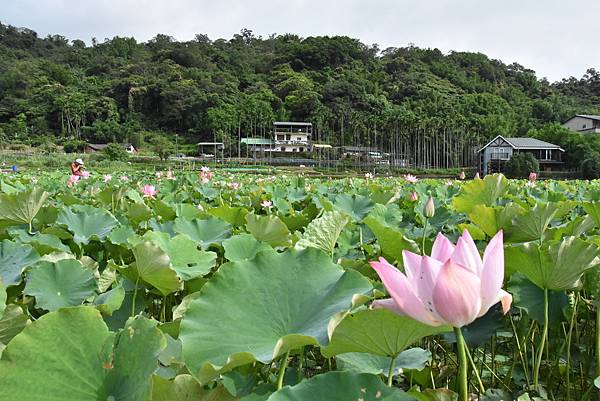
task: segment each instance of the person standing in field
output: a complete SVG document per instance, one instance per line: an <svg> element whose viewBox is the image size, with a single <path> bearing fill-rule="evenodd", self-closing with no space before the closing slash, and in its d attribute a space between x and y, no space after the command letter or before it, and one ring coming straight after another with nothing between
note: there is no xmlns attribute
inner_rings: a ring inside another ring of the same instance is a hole
<svg viewBox="0 0 600 401"><path fill-rule="evenodd" d="M71 173L71 175L81 176L83 172L84 167L84 163L82 159L78 158L70 165Z"/></svg>

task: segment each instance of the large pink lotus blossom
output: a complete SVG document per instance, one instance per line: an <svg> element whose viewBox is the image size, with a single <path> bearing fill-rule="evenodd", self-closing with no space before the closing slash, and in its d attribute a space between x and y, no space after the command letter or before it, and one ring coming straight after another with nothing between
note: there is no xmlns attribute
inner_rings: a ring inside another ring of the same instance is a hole
<svg viewBox="0 0 600 401"><path fill-rule="evenodd" d="M475 177L474 175L474 179L480 179L480 175L479 172L476 172Z"/></svg>
<svg viewBox="0 0 600 401"><path fill-rule="evenodd" d="M129 177L125 175L121 176L120 179L121 181L125 182L129 181Z"/></svg>
<svg viewBox="0 0 600 401"><path fill-rule="evenodd" d="M81 177L84 179L88 179L90 176L90 172L88 171L84 171L81 173Z"/></svg>
<svg viewBox="0 0 600 401"><path fill-rule="evenodd" d="M273 205L271 201L267 200L265 200L261 202L261 206L264 208L268 209L268 210L272 209Z"/></svg>
<svg viewBox="0 0 600 401"><path fill-rule="evenodd" d="M401 272L382 258L377 262L371 262L371 266L376 270L391 298L374 302L374 307L383 307L433 326L448 325L458 328L469 324L486 313L492 305L501 302L505 314L510 307L512 296L501 288L503 283L504 271L503 235L501 231L496 234L486 248L482 259L469 233L465 230L455 246L445 236L439 233L433 245L431 256L423 256L404 250L403 257L405 272Z"/></svg>
<svg viewBox="0 0 600 401"><path fill-rule="evenodd" d="M111 181L112 179L112 175L108 174L104 175L103 174L103 179L105 183Z"/></svg>
<svg viewBox="0 0 600 401"><path fill-rule="evenodd" d="M154 198L157 193L157 191L154 185L151 185L147 184L143 186L141 190L145 198L146 197Z"/></svg>
<svg viewBox="0 0 600 401"><path fill-rule="evenodd" d="M80 177L81 176L76 175L72 175L68 178L67 183L67 185L69 188L73 186L75 183L79 181Z"/></svg>
<svg viewBox="0 0 600 401"><path fill-rule="evenodd" d="M537 174L534 172L530 172L529 177L528 176L530 182L535 182L537 178Z"/></svg>
<svg viewBox="0 0 600 401"><path fill-rule="evenodd" d="M405 174L404 177L405 181L406 181L410 183L415 183L419 180L418 179L416 176L409 174Z"/></svg>

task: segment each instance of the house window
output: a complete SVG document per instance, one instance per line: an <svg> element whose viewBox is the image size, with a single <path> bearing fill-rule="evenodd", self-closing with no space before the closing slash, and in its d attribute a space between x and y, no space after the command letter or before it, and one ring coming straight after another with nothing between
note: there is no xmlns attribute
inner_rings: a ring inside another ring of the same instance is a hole
<svg viewBox="0 0 600 401"><path fill-rule="evenodd" d="M582 129L584 129L588 126L586 124L583 124Z"/></svg>
<svg viewBox="0 0 600 401"><path fill-rule="evenodd" d="M282 152L285 152L286 150L285 146L282 146L281 149Z"/></svg>
<svg viewBox="0 0 600 401"><path fill-rule="evenodd" d="M300 137L296 137L297 142L298 141L301 141L303 139Z"/></svg>
<svg viewBox="0 0 600 401"><path fill-rule="evenodd" d="M552 160L552 149L546 149L543 153L543 160Z"/></svg>
<svg viewBox="0 0 600 401"><path fill-rule="evenodd" d="M492 148L491 153L491 159L494 160L505 160L509 159L509 155L507 150L505 148L499 147L497 148Z"/></svg>
<svg viewBox="0 0 600 401"><path fill-rule="evenodd" d="M291 135L289 134L286 135L286 140L291 140Z"/></svg>
<svg viewBox="0 0 600 401"><path fill-rule="evenodd" d="M277 140L284 140L284 135L277 135Z"/></svg>

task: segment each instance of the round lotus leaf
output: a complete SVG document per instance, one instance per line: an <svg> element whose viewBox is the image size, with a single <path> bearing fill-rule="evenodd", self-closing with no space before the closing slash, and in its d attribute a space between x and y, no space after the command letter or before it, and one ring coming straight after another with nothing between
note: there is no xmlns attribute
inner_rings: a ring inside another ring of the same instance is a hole
<svg viewBox="0 0 600 401"><path fill-rule="evenodd" d="M339 401L359 400L364 401L413 401L415 398L398 389L386 386L378 376L370 374L358 374L347 372L337 372L336 371L316 376L308 380L303 381L297 385L292 387L286 387L270 396L266 401L297 401L316 400Z"/></svg>
<svg viewBox="0 0 600 401"><path fill-rule="evenodd" d="M302 250L289 250L283 253L261 252L253 260L234 262L223 265L201 290L199 296L191 302L182 321L180 337L183 343L184 359L190 372L205 382L232 368L256 361L267 363L289 350L302 347L309 344L324 344L328 342L327 328L331 317L338 313L349 309L354 295L366 293L372 289L370 282L356 271L345 271L333 263L327 255L313 248Z"/></svg>
<svg viewBox="0 0 600 401"><path fill-rule="evenodd" d="M81 305L85 299L93 295L97 287L92 270L84 268L79 260L71 259L63 259L54 263L45 261L41 261L28 272L24 294L36 297L36 305L41 308L51 311L64 307Z"/></svg>
<svg viewBox="0 0 600 401"><path fill-rule="evenodd" d="M39 254L30 246L25 244L21 244L7 240L0 242L0 278L5 286L18 285L21 281L21 275L25 268L34 264L39 260Z"/></svg>
<svg viewBox="0 0 600 401"><path fill-rule="evenodd" d="M62 209L57 219L57 223L66 226L73 234L73 240L79 245L88 244L91 239L104 240L109 234L119 223L111 213L105 210L86 205L77 205L72 207Z"/></svg>
<svg viewBox="0 0 600 401"><path fill-rule="evenodd" d="M116 334L109 331L97 310L89 307L64 308L47 314L28 326L7 345L0 360L0 401L29 400L60 401L96 401L100 400L147 401L151 395L151 376L158 366L158 355L165 345L164 337L156 327L156 323L140 316L130 320L124 329Z"/></svg>

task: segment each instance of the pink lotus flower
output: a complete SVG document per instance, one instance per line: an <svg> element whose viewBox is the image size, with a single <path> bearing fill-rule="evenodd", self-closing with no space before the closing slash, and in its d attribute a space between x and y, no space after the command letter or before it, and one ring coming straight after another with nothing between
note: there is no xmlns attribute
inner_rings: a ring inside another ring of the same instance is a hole
<svg viewBox="0 0 600 401"><path fill-rule="evenodd" d="M528 177L530 182L535 182L537 178L537 174L534 172L530 172L529 177Z"/></svg>
<svg viewBox="0 0 600 401"><path fill-rule="evenodd" d="M149 185L147 184L143 186L142 191L142 192L145 198L146 197L154 198L157 193L157 191L154 185Z"/></svg>
<svg viewBox="0 0 600 401"><path fill-rule="evenodd" d="M156 173L155 171L155 175L158 180L160 180L161 176L162 178L163 173L161 171L157 171Z"/></svg>
<svg viewBox="0 0 600 401"><path fill-rule="evenodd" d="M202 204L199 204L195 207L200 211L204 211L204 206L203 208Z"/></svg>
<svg viewBox="0 0 600 401"><path fill-rule="evenodd" d="M467 325L483 315L496 303L501 302L505 314L510 307L513 296L501 289L504 277L503 231L498 232L487 246L482 259L469 233L465 230L455 246L443 235L439 233L433 245L431 256L423 256L404 250L403 257L405 273L401 272L382 258L377 262L370 263L378 274L391 297L390 299L375 301L373 306L387 308L399 314L408 316L431 326L450 325L457 328Z"/></svg>
<svg viewBox="0 0 600 401"><path fill-rule="evenodd" d="M172 180L174 180L175 179L174 174L170 168L169 169L166 174L166 178Z"/></svg>
<svg viewBox="0 0 600 401"><path fill-rule="evenodd" d="M261 206L269 210L273 207L273 206L272 202L268 200L265 200L261 202Z"/></svg>
<svg viewBox="0 0 600 401"><path fill-rule="evenodd" d="M202 183L206 184L207 183L212 179L213 175L209 167L207 167L203 166L202 168L201 166L201 171L199 175L200 179L201 179Z"/></svg>
<svg viewBox="0 0 600 401"><path fill-rule="evenodd" d="M81 175L82 178L87 179L90 177L90 172L88 171L83 171Z"/></svg>
<svg viewBox="0 0 600 401"><path fill-rule="evenodd" d="M230 182L232 183L228 183L229 188L231 188L233 190L238 190L240 188L241 184L237 182Z"/></svg>
<svg viewBox="0 0 600 401"><path fill-rule="evenodd" d="M459 179L462 180L464 180L466 177L466 175L464 171L461 171L459 175Z"/></svg>
<svg viewBox="0 0 600 401"><path fill-rule="evenodd" d="M120 179L121 181L125 182L129 181L129 177L125 175L121 176Z"/></svg>
<svg viewBox="0 0 600 401"><path fill-rule="evenodd" d="M103 174L103 179L105 183L111 181L112 179L112 175L108 174L104 175Z"/></svg>
<svg viewBox="0 0 600 401"><path fill-rule="evenodd" d="M409 199L413 202L419 201L418 200L419 198L417 193L414 191L410 194Z"/></svg>
<svg viewBox="0 0 600 401"><path fill-rule="evenodd" d="M476 172L475 177L474 175L474 179L480 179L480 175L479 172Z"/></svg>
<svg viewBox="0 0 600 401"><path fill-rule="evenodd" d="M407 182L412 183L416 183L418 180L419 179L415 176L410 174L406 174L405 176L404 174L404 178Z"/></svg>

